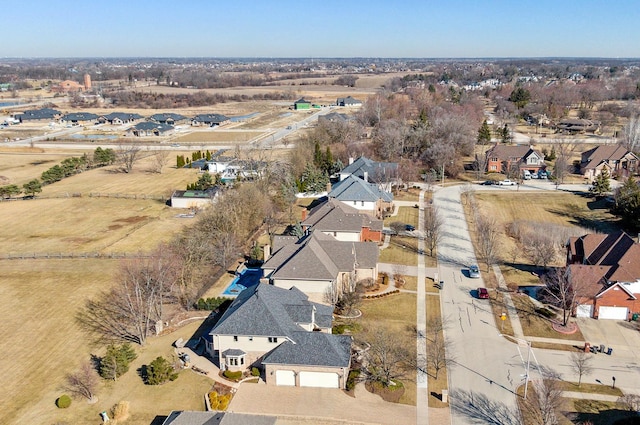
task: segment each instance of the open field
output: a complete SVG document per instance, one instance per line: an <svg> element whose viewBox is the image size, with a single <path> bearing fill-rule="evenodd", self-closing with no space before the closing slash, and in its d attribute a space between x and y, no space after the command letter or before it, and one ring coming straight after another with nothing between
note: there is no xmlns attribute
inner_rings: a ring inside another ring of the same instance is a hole
<svg viewBox="0 0 640 425"><path fill-rule="evenodd" d="M180 143L192 143L196 142L209 143L242 143L261 136L265 133L261 131L226 131L222 129L218 129L216 130L194 131L184 135L176 137L173 141Z"/></svg>
<svg viewBox="0 0 640 425"><path fill-rule="evenodd" d="M0 186L14 184L19 186L35 178L40 178L42 172L59 163L66 158L74 156L81 156L83 153L75 152L68 152L54 151L50 152L37 148L0 148Z"/></svg>

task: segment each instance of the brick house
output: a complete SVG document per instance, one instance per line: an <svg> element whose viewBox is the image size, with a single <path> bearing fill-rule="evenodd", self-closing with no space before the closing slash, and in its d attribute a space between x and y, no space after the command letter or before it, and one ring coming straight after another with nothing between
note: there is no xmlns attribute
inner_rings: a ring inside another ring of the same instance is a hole
<svg viewBox="0 0 640 425"><path fill-rule="evenodd" d="M521 175L524 170L527 170L533 174L545 169L546 165L544 159L544 155L531 147L532 146L520 145L511 146L496 144L486 152L487 172L503 173L517 176Z"/></svg>
<svg viewBox="0 0 640 425"><path fill-rule="evenodd" d="M610 234L590 234L579 237L570 238L567 245L567 270L568 276L577 294L577 304L575 313L577 317L590 317L602 319L630 320L634 314L640 312L640 245L624 232L620 231Z"/></svg>

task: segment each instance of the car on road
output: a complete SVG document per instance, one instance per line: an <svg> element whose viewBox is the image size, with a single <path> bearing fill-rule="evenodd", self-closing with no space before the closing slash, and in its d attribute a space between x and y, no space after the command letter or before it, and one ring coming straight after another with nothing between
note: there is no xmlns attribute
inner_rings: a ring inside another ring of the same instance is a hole
<svg viewBox="0 0 640 425"><path fill-rule="evenodd" d="M471 265L469 268L469 277L472 278L480 278L480 274L479 269L477 265Z"/></svg>
<svg viewBox="0 0 640 425"><path fill-rule="evenodd" d="M504 179L506 180L499 181L498 184L500 185L507 186L511 186L516 185L516 182L512 181L508 179Z"/></svg>
<svg viewBox="0 0 640 425"><path fill-rule="evenodd" d="M405 226L405 230L408 231L415 231L415 226L414 226L410 224L406 224Z"/></svg>
<svg viewBox="0 0 640 425"><path fill-rule="evenodd" d="M478 298L481 299L487 299L490 297L486 288L481 287L477 289Z"/></svg>
<svg viewBox="0 0 640 425"><path fill-rule="evenodd" d="M485 181L480 183L480 185L494 185L496 184L495 181L491 180L487 180Z"/></svg>
<svg viewBox="0 0 640 425"><path fill-rule="evenodd" d="M287 126L286 129L288 130L292 130L292 126Z"/></svg>
<svg viewBox="0 0 640 425"><path fill-rule="evenodd" d="M395 230L391 229L383 228L382 233L382 234L387 235L394 236L392 235L397 235L397 232Z"/></svg>
<svg viewBox="0 0 640 425"><path fill-rule="evenodd" d="M180 144L175 143L170 146L172 147L180 147Z"/></svg>

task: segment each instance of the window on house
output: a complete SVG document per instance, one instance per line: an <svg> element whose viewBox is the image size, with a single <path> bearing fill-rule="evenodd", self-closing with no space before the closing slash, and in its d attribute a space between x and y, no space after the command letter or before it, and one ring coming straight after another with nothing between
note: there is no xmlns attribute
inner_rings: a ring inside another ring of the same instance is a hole
<svg viewBox="0 0 640 425"><path fill-rule="evenodd" d="M357 205L357 201L353 201L353 205L356 206Z"/></svg>
<svg viewBox="0 0 640 425"><path fill-rule="evenodd" d="M361 201L361 206L364 206L364 201Z"/></svg>
<svg viewBox="0 0 640 425"><path fill-rule="evenodd" d="M248 338L248 339L250 342L253 341L253 337L251 336L249 337Z"/></svg>
<svg viewBox="0 0 640 425"><path fill-rule="evenodd" d="M238 336L233 336L234 343L235 342L239 341L238 340Z"/></svg>
<svg viewBox="0 0 640 425"><path fill-rule="evenodd" d="M277 337L268 337L268 342L271 343L277 343Z"/></svg>

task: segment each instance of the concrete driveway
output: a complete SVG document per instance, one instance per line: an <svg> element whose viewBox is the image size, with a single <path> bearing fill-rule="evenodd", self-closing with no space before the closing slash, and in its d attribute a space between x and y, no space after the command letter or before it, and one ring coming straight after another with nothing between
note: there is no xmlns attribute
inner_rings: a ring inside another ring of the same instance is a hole
<svg viewBox="0 0 640 425"><path fill-rule="evenodd" d="M599 320L588 318L578 318L576 320L585 339L587 341L593 345L599 345L603 344L607 347L613 348L613 356L628 361L634 361L640 364L640 333L637 323L614 320Z"/></svg>

